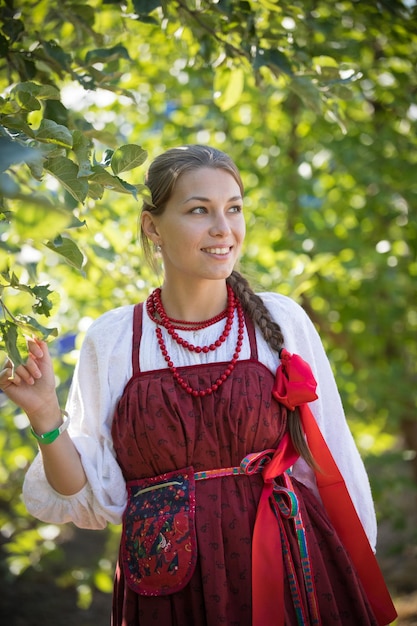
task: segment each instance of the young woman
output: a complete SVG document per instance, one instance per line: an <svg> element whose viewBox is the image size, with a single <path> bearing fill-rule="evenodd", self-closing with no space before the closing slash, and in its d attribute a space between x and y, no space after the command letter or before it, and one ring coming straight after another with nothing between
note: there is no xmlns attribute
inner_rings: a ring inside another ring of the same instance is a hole
<svg viewBox="0 0 417 626"><path fill-rule="evenodd" d="M41 450L24 479L24 497L28 510L41 520L56 523L71 521L82 528L103 528L107 522L123 523L120 554L116 571L112 622L114 626L251 626L312 624L358 626L388 624L396 615L373 553L376 539L375 515L367 475L345 419L334 377L317 332L303 310L293 300L275 293L255 294L242 276L234 270L244 240L243 187L238 170L226 153L199 145L170 149L152 162L147 177L153 204L144 203L141 219L142 243L151 262L154 247L163 258L164 281L143 304L118 308L104 314L88 329L65 410L59 411L51 362L45 343L31 341L28 362L18 368L12 381L10 363L0 374L0 388L27 413Z"/></svg>

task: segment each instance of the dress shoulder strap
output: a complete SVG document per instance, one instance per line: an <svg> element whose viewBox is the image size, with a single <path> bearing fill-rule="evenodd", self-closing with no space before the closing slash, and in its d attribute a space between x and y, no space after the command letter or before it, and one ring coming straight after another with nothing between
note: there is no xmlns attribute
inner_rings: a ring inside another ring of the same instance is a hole
<svg viewBox="0 0 417 626"><path fill-rule="evenodd" d="M250 358L253 360L257 360L258 358L257 344L256 339L255 326L253 321L247 313L245 313L245 321L249 339L250 344L251 354Z"/></svg>
<svg viewBox="0 0 417 626"><path fill-rule="evenodd" d="M134 306L133 317L133 326L132 333L133 331L132 348L132 364L133 376L140 372L140 360L139 362L140 345L142 333L142 323L143 307L143 303L139 303Z"/></svg>

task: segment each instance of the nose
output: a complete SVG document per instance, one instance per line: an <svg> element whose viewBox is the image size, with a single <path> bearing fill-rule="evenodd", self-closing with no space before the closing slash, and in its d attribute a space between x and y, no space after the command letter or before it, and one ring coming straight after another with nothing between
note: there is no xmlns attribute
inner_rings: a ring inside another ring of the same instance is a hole
<svg viewBox="0 0 417 626"><path fill-rule="evenodd" d="M217 237L224 236L230 233L230 225L225 214L223 212L219 212L214 214L212 218L212 222L210 228L210 234Z"/></svg>

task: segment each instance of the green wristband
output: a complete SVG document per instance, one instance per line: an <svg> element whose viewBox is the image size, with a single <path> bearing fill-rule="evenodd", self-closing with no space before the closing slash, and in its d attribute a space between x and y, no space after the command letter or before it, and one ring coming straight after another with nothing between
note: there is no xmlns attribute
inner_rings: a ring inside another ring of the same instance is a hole
<svg viewBox="0 0 417 626"><path fill-rule="evenodd" d="M45 433L41 435L38 435L31 426L31 430L30 428L32 434L40 443L45 444L50 444L56 440L68 427L70 423L70 419L68 413L65 411L61 411L62 416L64 420L61 426L51 431Z"/></svg>

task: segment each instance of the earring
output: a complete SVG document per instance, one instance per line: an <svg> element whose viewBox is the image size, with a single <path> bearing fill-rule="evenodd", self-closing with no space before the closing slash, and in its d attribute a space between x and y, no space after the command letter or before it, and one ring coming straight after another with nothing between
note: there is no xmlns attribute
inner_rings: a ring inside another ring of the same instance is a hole
<svg viewBox="0 0 417 626"><path fill-rule="evenodd" d="M161 251L161 246L159 244L155 244L154 248L155 252L156 253L160 253Z"/></svg>

